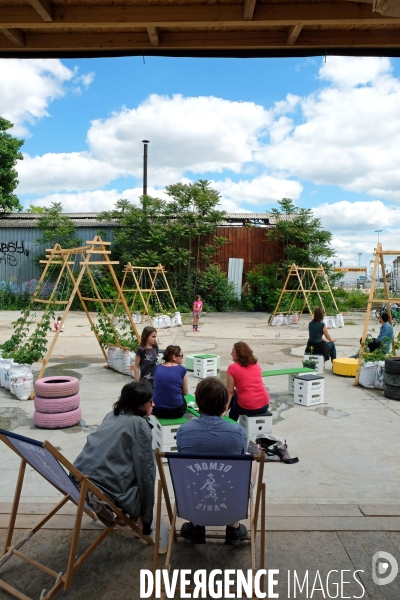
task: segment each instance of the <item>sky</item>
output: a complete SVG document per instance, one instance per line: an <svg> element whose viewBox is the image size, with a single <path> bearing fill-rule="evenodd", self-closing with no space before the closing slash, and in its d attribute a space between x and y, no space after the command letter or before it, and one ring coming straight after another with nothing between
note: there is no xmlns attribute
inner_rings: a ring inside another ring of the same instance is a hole
<svg viewBox="0 0 400 600"><path fill-rule="evenodd" d="M221 208L229 212L269 212L281 197L291 197L299 207L310 208L332 234L336 262L342 261L345 266L368 265L379 235L384 248L395 249L400 245L398 231L400 223L400 59L343 57L275 59L205 59L142 57L54 60L1 59L0 115L15 123L11 133L26 140L22 148L24 160L18 162L19 185L16 192L23 206L49 206L53 201L62 202L65 212L95 212L112 208L120 197L136 203L142 191L143 138L149 140L148 194L162 197L165 186L179 181L188 182L207 178L221 194Z"/></svg>

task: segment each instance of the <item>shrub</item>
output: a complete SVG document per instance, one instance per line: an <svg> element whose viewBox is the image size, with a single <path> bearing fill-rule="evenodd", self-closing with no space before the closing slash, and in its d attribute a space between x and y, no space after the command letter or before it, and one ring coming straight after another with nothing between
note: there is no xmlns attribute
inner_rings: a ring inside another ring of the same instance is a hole
<svg viewBox="0 0 400 600"><path fill-rule="evenodd" d="M272 311L275 307L280 295L281 288L281 284L278 280L278 264L269 265L263 264L259 264L254 267L252 271L248 272L246 276L246 280L242 296L242 304L245 309L251 311Z"/></svg>
<svg viewBox="0 0 400 600"><path fill-rule="evenodd" d="M227 277L218 265L211 264L199 275L198 282L198 290L203 299L205 310L211 311L226 312L238 306L238 300L234 291L234 287L232 283L228 281Z"/></svg>

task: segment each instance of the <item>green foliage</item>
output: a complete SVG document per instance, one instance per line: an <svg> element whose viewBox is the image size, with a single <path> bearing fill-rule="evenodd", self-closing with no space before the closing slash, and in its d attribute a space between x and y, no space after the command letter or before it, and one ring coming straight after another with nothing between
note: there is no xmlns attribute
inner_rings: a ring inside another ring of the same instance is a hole
<svg viewBox="0 0 400 600"><path fill-rule="evenodd" d="M368 295L364 293L360 290L350 290L348 291L342 288L332 289L335 298L338 305L339 311L345 311L358 310L366 308L368 301Z"/></svg>
<svg viewBox="0 0 400 600"><path fill-rule="evenodd" d="M14 126L12 123L0 116L0 211L4 213L15 211L21 211L23 207L20 203L18 197L13 193L19 183L17 179L18 175L15 167L18 160L23 160L23 156L20 149L24 142L23 140L18 140L6 131Z"/></svg>
<svg viewBox="0 0 400 600"><path fill-rule="evenodd" d="M0 310L21 310L29 306L30 298L30 294L28 293L18 294L12 291L12 288L10 284L8 284L4 287L0 288Z"/></svg>
<svg viewBox="0 0 400 600"><path fill-rule="evenodd" d="M146 196L140 198L139 206L131 204L126 200L118 200L115 210L100 214L102 220L115 220L120 226L114 230L114 247L113 252L123 265L130 261L133 265L148 266L156 266L159 262L166 267L168 280L176 302L185 306L191 303L195 294L200 293L199 277L204 265L208 265L216 251L214 245L204 244L205 237L214 231L216 226L223 221L225 213L216 209L220 199L219 193L211 188L209 182L201 180L190 184L177 183L166 187L167 200ZM217 249L227 240L217 235L214 239Z"/></svg>
<svg viewBox="0 0 400 600"><path fill-rule="evenodd" d="M320 219L314 217L312 210L297 207L291 198L284 198L278 201L279 207L271 210L277 225L267 231L267 237L281 245L284 258L281 265L287 269L293 263L300 267L318 267L321 263L328 273L332 274L332 265L326 261L336 254L331 246L332 234L322 228Z"/></svg>
<svg viewBox="0 0 400 600"><path fill-rule="evenodd" d="M43 214L45 211L45 207L30 205L29 208L25 209L25 212L31 214Z"/></svg>
<svg viewBox="0 0 400 600"><path fill-rule="evenodd" d="M55 306L50 305L47 310L43 313L39 323L35 324L32 334L30 330L33 321L29 321L30 310L28 306L14 324L14 332L9 340L4 343L0 346L3 352L3 357L14 359L15 363L32 365L31 364L43 358L47 352L48 338L48 331L51 330L51 322L55 317Z"/></svg>
<svg viewBox="0 0 400 600"><path fill-rule="evenodd" d="M261 264L255 266L252 271L248 272L246 276L246 281L242 295L242 304L245 309L251 311L272 311L276 305L279 298L281 287L281 283L278 277L278 266L276 263L271 265Z"/></svg>
<svg viewBox="0 0 400 600"><path fill-rule="evenodd" d="M132 329L129 321L126 315L118 316L115 317L113 322L111 322L111 315L106 315L103 313L99 312L97 316L97 323L90 329L95 332L98 338L100 345L105 349L109 346L114 346L114 345L128 349L132 351L136 351L138 346L138 341Z"/></svg>
<svg viewBox="0 0 400 600"><path fill-rule="evenodd" d="M57 242L64 248L69 248L78 247L82 244L82 240L73 236L75 230L75 226L73 222L68 216L62 215L62 204L59 202L54 202L48 207L44 207L42 215L39 217L37 226L42 236L36 240L36 244L46 244L53 247Z"/></svg>
<svg viewBox="0 0 400 600"><path fill-rule="evenodd" d="M199 274L198 283L198 290L203 299L205 310L211 311L224 312L231 310L239 304L235 293L233 284L229 282L226 276L218 265L211 265L205 268L203 272Z"/></svg>

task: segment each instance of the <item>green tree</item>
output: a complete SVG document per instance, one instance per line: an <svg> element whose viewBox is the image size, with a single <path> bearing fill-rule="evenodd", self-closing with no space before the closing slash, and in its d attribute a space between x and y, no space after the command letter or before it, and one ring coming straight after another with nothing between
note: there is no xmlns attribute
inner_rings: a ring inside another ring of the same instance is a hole
<svg viewBox="0 0 400 600"><path fill-rule="evenodd" d="M246 275L246 281L242 298L243 306L249 310L261 310L272 311L275 307L286 279L288 270L293 262L299 267L308 267L315 268L322 264L332 285L340 278L340 274L334 274L332 265L327 261L336 254L331 246L332 234L322 228L321 221L313 215L312 209L298 208L290 198L284 198L278 202L279 208L271 209L276 225L265 233L268 239L275 242L282 250L282 260L278 263L274 263L270 265L258 265ZM287 294L283 299L282 309L289 309L293 294ZM297 310L302 307L304 297L300 297L292 309ZM303 283L306 289L312 284L308 274ZM315 294L311 294L310 300L311 304L319 301ZM297 287L297 283L293 277L287 285ZM324 301L327 309L330 304L324 295Z"/></svg>
<svg viewBox="0 0 400 600"><path fill-rule="evenodd" d="M34 214L43 214L45 211L45 207L30 205L29 208L25 209L26 214L27 213Z"/></svg>
<svg viewBox="0 0 400 600"><path fill-rule="evenodd" d="M276 225L267 232L267 237L281 246L284 257L280 266L287 268L293 263L300 267L318 267L321 263L327 271L331 272L331 264L326 261L336 254L331 246L332 234L322 228L320 219L315 217L311 209L297 207L291 198L284 198L278 202L280 208L272 209Z"/></svg>
<svg viewBox="0 0 400 600"><path fill-rule="evenodd" d="M128 263L144 266L154 266L160 263L166 267L169 281L178 302L188 305L189 300L199 289L198 276L210 262L217 249L225 242L225 238L214 236L214 244L204 244L205 237L214 231L216 226L224 220L225 213L217 209L220 198L219 193L211 188L208 181L200 181L188 184L179 183L165 187L168 200L146 196L141 197L137 206L126 200L118 200L115 210L100 214L102 220L115 220L119 226L114 230L114 251L122 265Z"/></svg>
<svg viewBox="0 0 400 600"><path fill-rule="evenodd" d="M25 140L18 140L6 131L13 127L12 123L0 116L0 212L7 213L14 211L21 211L23 208L19 201L18 197L13 193L18 184L18 175L15 167L18 160L23 160L23 156L20 149Z"/></svg>
<svg viewBox="0 0 400 600"><path fill-rule="evenodd" d="M81 246L82 240L74 236L75 229L75 225L71 219L67 216L62 214L62 204L59 202L54 202L48 207L43 207L43 212L39 218L37 227L41 233L41 238L36 239L36 244L46 244L53 247L57 242L64 248L71 248Z"/></svg>

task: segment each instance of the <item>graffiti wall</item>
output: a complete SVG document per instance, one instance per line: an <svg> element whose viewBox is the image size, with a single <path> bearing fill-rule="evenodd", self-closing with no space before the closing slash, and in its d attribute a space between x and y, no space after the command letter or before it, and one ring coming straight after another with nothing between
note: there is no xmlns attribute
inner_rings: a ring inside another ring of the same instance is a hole
<svg viewBox="0 0 400 600"><path fill-rule="evenodd" d="M1 227L1 219L0 221L0 289L5 289L8 285L14 293L33 293L40 278L41 271L37 262L39 257L45 253L46 246L36 243L39 233L37 229L33 227L29 228L13 228ZM76 230L75 235L80 238L85 242L92 239L97 233L97 228L84 227ZM44 293L51 294L51 289L53 284L49 282ZM109 233L106 240L111 241L111 236Z"/></svg>

